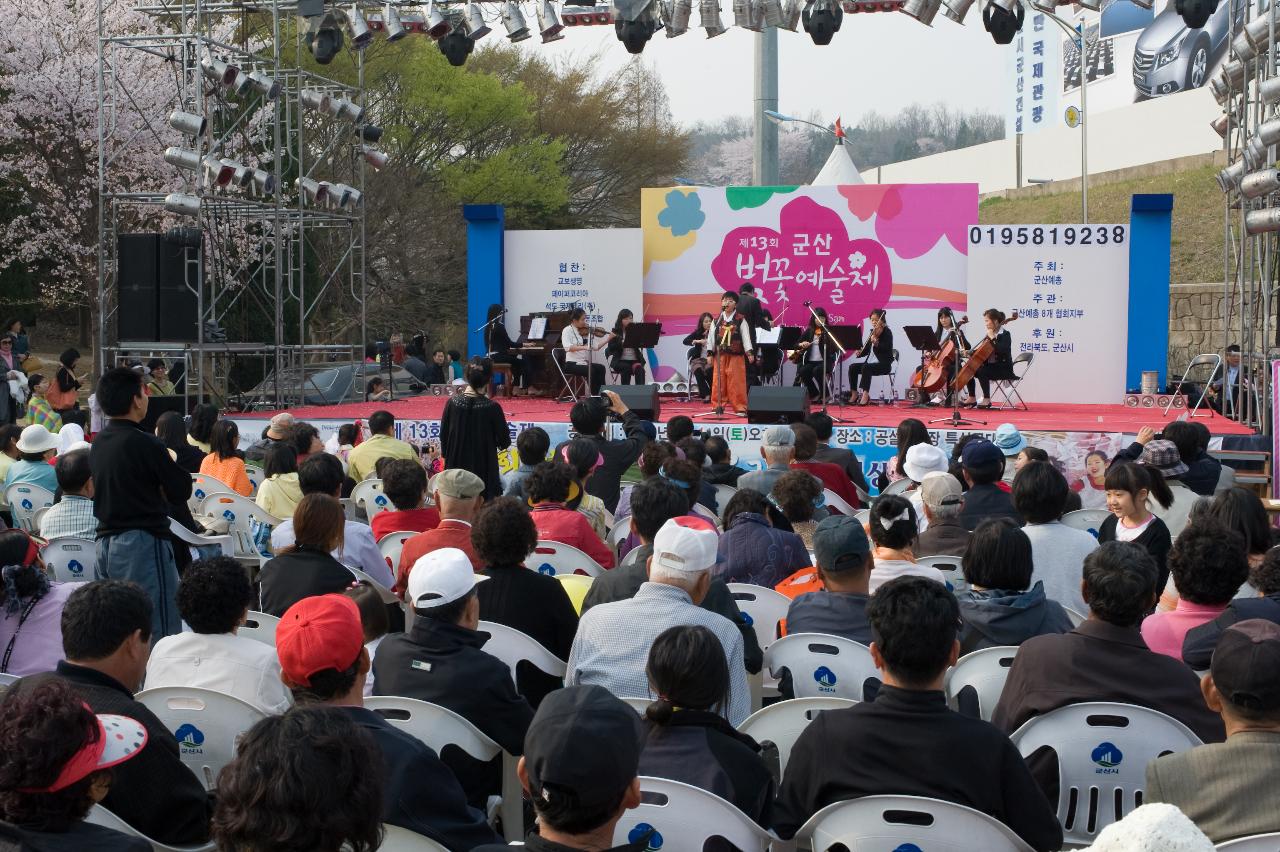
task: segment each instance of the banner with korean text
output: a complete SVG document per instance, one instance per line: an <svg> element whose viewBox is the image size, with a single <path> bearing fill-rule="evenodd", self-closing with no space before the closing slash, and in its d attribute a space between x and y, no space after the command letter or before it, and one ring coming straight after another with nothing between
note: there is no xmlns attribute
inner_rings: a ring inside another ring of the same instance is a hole
<svg viewBox="0 0 1280 852"><path fill-rule="evenodd" d="M693 330L701 312L718 313L721 293L752 282L764 306L780 324L804 326L811 318L804 302L827 309L831 325L862 325L870 309L885 308L898 352L897 387L900 396L919 358L900 330L907 325L935 325L937 309L949 305L959 312L966 308L966 261L969 227L977 221L977 184L888 185L813 186L809 187L688 187L641 190L645 319L662 322L664 336L654 356L654 379L661 382L687 373L687 350L680 341Z"/></svg>
<svg viewBox="0 0 1280 852"><path fill-rule="evenodd" d="M1012 337L1012 356L1031 360L1014 370L1027 376L1017 390L1026 402L1119 404L1124 398L1128 335L1129 226L1125 224L1072 225L973 226L969 231L969 304L976 313L992 306L1011 316L1015 310L1020 318L1006 327Z"/></svg>

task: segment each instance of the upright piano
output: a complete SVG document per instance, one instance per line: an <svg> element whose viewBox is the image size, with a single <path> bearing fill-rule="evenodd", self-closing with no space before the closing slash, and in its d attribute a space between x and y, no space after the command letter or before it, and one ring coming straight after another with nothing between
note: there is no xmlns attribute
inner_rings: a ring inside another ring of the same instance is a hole
<svg viewBox="0 0 1280 852"><path fill-rule="evenodd" d="M523 355L530 388L549 395L555 391L559 376L553 364L551 350L560 346L562 330L569 324L570 311L536 312L524 315L520 318L520 333L512 354ZM544 334L537 338L530 338L530 329L535 318L546 318Z"/></svg>

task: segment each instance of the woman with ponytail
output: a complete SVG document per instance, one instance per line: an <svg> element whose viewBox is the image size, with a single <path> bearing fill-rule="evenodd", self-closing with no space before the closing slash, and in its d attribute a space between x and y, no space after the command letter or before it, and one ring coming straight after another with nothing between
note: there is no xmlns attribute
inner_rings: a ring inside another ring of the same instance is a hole
<svg viewBox="0 0 1280 852"><path fill-rule="evenodd" d="M761 746L750 737L735 730L723 714L728 701L729 673L723 646L707 627L686 625L669 628L655 639L649 653L646 670L652 694L658 697L644 712L649 731L640 760L639 774L663 778L693 785L726 799L764 828L771 826L776 783L760 755Z"/></svg>
<svg viewBox="0 0 1280 852"><path fill-rule="evenodd" d="M1165 523L1149 510L1148 499L1167 509L1173 504L1173 496L1163 474L1155 466L1124 462L1113 466L1105 473L1106 507L1112 514L1102 522L1098 534L1099 544L1114 541L1132 542L1145 548L1155 561L1159 572L1157 592L1164 590L1168 578L1167 557L1171 547L1171 535Z"/></svg>
<svg viewBox="0 0 1280 852"><path fill-rule="evenodd" d="M0 660L0 673L22 676L53 670L63 656L61 614L66 600L79 583L51 583L45 573L36 542L22 530L7 530L0 533Z"/></svg>

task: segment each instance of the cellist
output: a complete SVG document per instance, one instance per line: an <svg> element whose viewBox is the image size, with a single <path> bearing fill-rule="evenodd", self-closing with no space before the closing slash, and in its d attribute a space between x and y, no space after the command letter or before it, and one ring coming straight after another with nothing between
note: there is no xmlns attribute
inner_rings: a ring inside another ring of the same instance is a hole
<svg viewBox="0 0 1280 852"><path fill-rule="evenodd" d="M981 395L974 401L974 379L969 380L967 387L970 399L969 406L980 408L991 408L989 384L991 380L1010 380L1015 378L1012 367L1012 355L1011 334L1002 327L1009 320L1004 313L997 309L991 308L983 312L987 340L991 341L994 348L993 352L978 368L975 374L976 382L981 388ZM1017 318L1016 310L1013 319Z"/></svg>
<svg viewBox="0 0 1280 852"><path fill-rule="evenodd" d="M962 327L968 320L967 316L962 317L958 322L955 317L952 308L945 306L938 310L937 317L936 335L940 345L940 351L951 338L955 338L954 350L958 353L970 349ZM943 392L935 393L931 399L931 403L939 405L949 403L949 394L945 393L945 388L949 386L953 372L958 366L954 363L946 363L944 367L947 379Z"/></svg>

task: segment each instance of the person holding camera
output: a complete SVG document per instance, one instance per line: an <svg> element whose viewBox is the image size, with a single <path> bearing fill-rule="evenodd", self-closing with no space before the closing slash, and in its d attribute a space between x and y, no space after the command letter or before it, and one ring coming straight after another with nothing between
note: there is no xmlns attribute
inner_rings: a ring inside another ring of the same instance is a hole
<svg viewBox="0 0 1280 852"><path fill-rule="evenodd" d="M615 512L619 500L621 477L639 457L645 445L656 437L655 426L632 412L615 392L605 390L601 398L588 398L580 400L571 408L570 419L573 430L579 437L590 440L596 447L604 462L597 466L586 484L586 491L602 500L609 511ZM611 413L621 418L624 437L618 440L608 440L605 435L608 417ZM570 442L566 441L556 448L557 455Z"/></svg>

